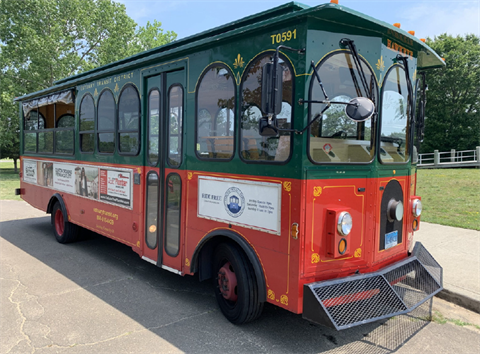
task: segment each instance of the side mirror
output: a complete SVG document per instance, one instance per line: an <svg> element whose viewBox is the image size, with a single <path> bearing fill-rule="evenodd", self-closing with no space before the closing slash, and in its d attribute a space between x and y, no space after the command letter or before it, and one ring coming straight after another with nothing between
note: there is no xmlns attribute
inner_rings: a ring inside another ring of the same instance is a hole
<svg viewBox="0 0 480 354"><path fill-rule="evenodd" d="M364 97L356 97L349 101L349 102L346 106L345 111L346 115L352 120L356 122L361 122L367 120L372 117L372 116L375 111L375 106L373 102L369 99Z"/></svg>
<svg viewBox="0 0 480 354"><path fill-rule="evenodd" d="M282 108L283 82L283 67L277 62L276 64L269 62L262 67L262 96L261 109L264 114L268 116L273 116L279 114Z"/></svg>
<svg viewBox="0 0 480 354"><path fill-rule="evenodd" d="M259 135L262 136L270 137L274 137L278 136L278 131L276 127L269 124L268 118L264 117L261 117L259 123Z"/></svg>

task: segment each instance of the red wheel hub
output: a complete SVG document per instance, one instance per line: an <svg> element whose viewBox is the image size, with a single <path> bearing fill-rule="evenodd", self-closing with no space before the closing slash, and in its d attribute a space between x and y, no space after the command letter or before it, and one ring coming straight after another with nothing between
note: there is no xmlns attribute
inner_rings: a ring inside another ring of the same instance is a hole
<svg viewBox="0 0 480 354"><path fill-rule="evenodd" d="M233 302L237 301L237 281L236 276L230 263L231 262L226 262L218 272L218 282L219 288L221 293L225 299Z"/></svg>
<svg viewBox="0 0 480 354"><path fill-rule="evenodd" d="M63 235L64 231L64 219L62 211L59 209L57 209L55 215L55 221L54 219L55 227L56 231L59 236Z"/></svg>

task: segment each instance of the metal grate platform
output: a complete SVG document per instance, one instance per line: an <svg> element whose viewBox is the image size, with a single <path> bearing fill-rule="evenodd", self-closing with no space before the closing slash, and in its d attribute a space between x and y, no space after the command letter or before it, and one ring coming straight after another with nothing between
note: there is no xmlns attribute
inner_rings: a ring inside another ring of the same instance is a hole
<svg viewBox="0 0 480 354"><path fill-rule="evenodd" d="M442 284L442 269L421 243L417 242L411 257L373 273L356 275L350 277L313 283L304 285L304 302L303 317L317 323L340 330L410 312L417 307L443 289Z"/></svg>

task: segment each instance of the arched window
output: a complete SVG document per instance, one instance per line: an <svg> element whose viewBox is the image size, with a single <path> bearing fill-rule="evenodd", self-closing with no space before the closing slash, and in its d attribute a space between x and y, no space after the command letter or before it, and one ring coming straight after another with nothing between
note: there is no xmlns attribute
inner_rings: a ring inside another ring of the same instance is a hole
<svg viewBox="0 0 480 354"><path fill-rule="evenodd" d="M311 161L315 163L368 163L373 160L375 154L374 145L374 126L371 119L361 122L356 122L350 119L345 113L345 105L332 103L329 107L322 103L313 103L309 105L310 115L310 120L316 119L312 124L309 130L309 147L308 151ZM318 65L316 69L321 79L326 93L331 101L338 102L347 102L356 97L368 97L369 93L365 89L362 83L361 73L357 70L351 51L342 50L334 52L323 59ZM360 62L368 87L368 91L372 92L374 103L378 102L377 84L374 74L366 62L361 57ZM317 79L312 74L310 85L310 100L323 101L325 97Z"/></svg>
<svg viewBox="0 0 480 354"><path fill-rule="evenodd" d="M98 150L101 153L113 153L115 150L115 101L112 92L108 90L104 90L101 94L98 101L97 114L97 128Z"/></svg>
<svg viewBox="0 0 480 354"><path fill-rule="evenodd" d="M223 65L216 64L206 70L201 78L197 93L197 105L196 128L197 135L196 148L196 153L199 158L229 159L233 156L235 143L234 144L235 110L235 87L233 77L230 71L226 69Z"/></svg>
<svg viewBox="0 0 480 354"><path fill-rule="evenodd" d="M60 116L57 121L57 128L73 128L75 125L75 119L74 115L70 114L65 114L61 116Z"/></svg>
<svg viewBox="0 0 480 354"><path fill-rule="evenodd" d="M280 132L279 136L275 137L261 137L258 130L260 118L264 115L261 111L262 89L262 69L264 64L272 60L273 53L268 53L256 58L248 67L242 81L241 91L242 97L240 148L241 158L247 162L260 161L283 162L288 160L291 154L291 142L292 134L289 132ZM287 63L285 57L280 56L279 62L283 69L283 85L282 108L281 113L277 115L278 128L291 129L292 125L293 80L293 76L291 68Z"/></svg>
<svg viewBox="0 0 480 354"><path fill-rule="evenodd" d="M95 125L94 121L95 113L94 102L93 98L90 94L86 94L83 98L80 105L79 116L80 123L79 132L80 152L86 152L93 153L95 146L94 133Z"/></svg>
<svg viewBox="0 0 480 354"><path fill-rule="evenodd" d="M140 101L138 93L136 89L133 85L127 85L122 91L119 98L118 123L119 152L122 154L138 154L140 145L140 138L139 134L140 126Z"/></svg>
<svg viewBox="0 0 480 354"><path fill-rule="evenodd" d="M400 163L408 161L409 157L409 143L410 111L410 100L405 71L403 67L399 65L395 65L386 74L383 85L381 115L380 160L384 163Z"/></svg>

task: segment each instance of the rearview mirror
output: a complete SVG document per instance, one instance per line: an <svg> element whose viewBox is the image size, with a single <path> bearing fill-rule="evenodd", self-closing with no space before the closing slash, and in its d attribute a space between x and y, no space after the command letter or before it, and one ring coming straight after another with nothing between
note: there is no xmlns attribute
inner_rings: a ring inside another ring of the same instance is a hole
<svg viewBox="0 0 480 354"><path fill-rule="evenodd" d="M283 67L277 62L276 64L269 62L262 67L262 97L261 108L263 113L268 116L273 116L279 114L281 111L282 106L283 84Z"/></svg>
<svg viewBox="0 0 480 354"><path fill-rule="evenodd" d="M366 120L372 117L372 116L375 111L375 106L373 102L369 99L365 97L356 97L349 101L349 102L346 106L345 111L346 115L352 120L356 122L361 122Z"/></svg>

